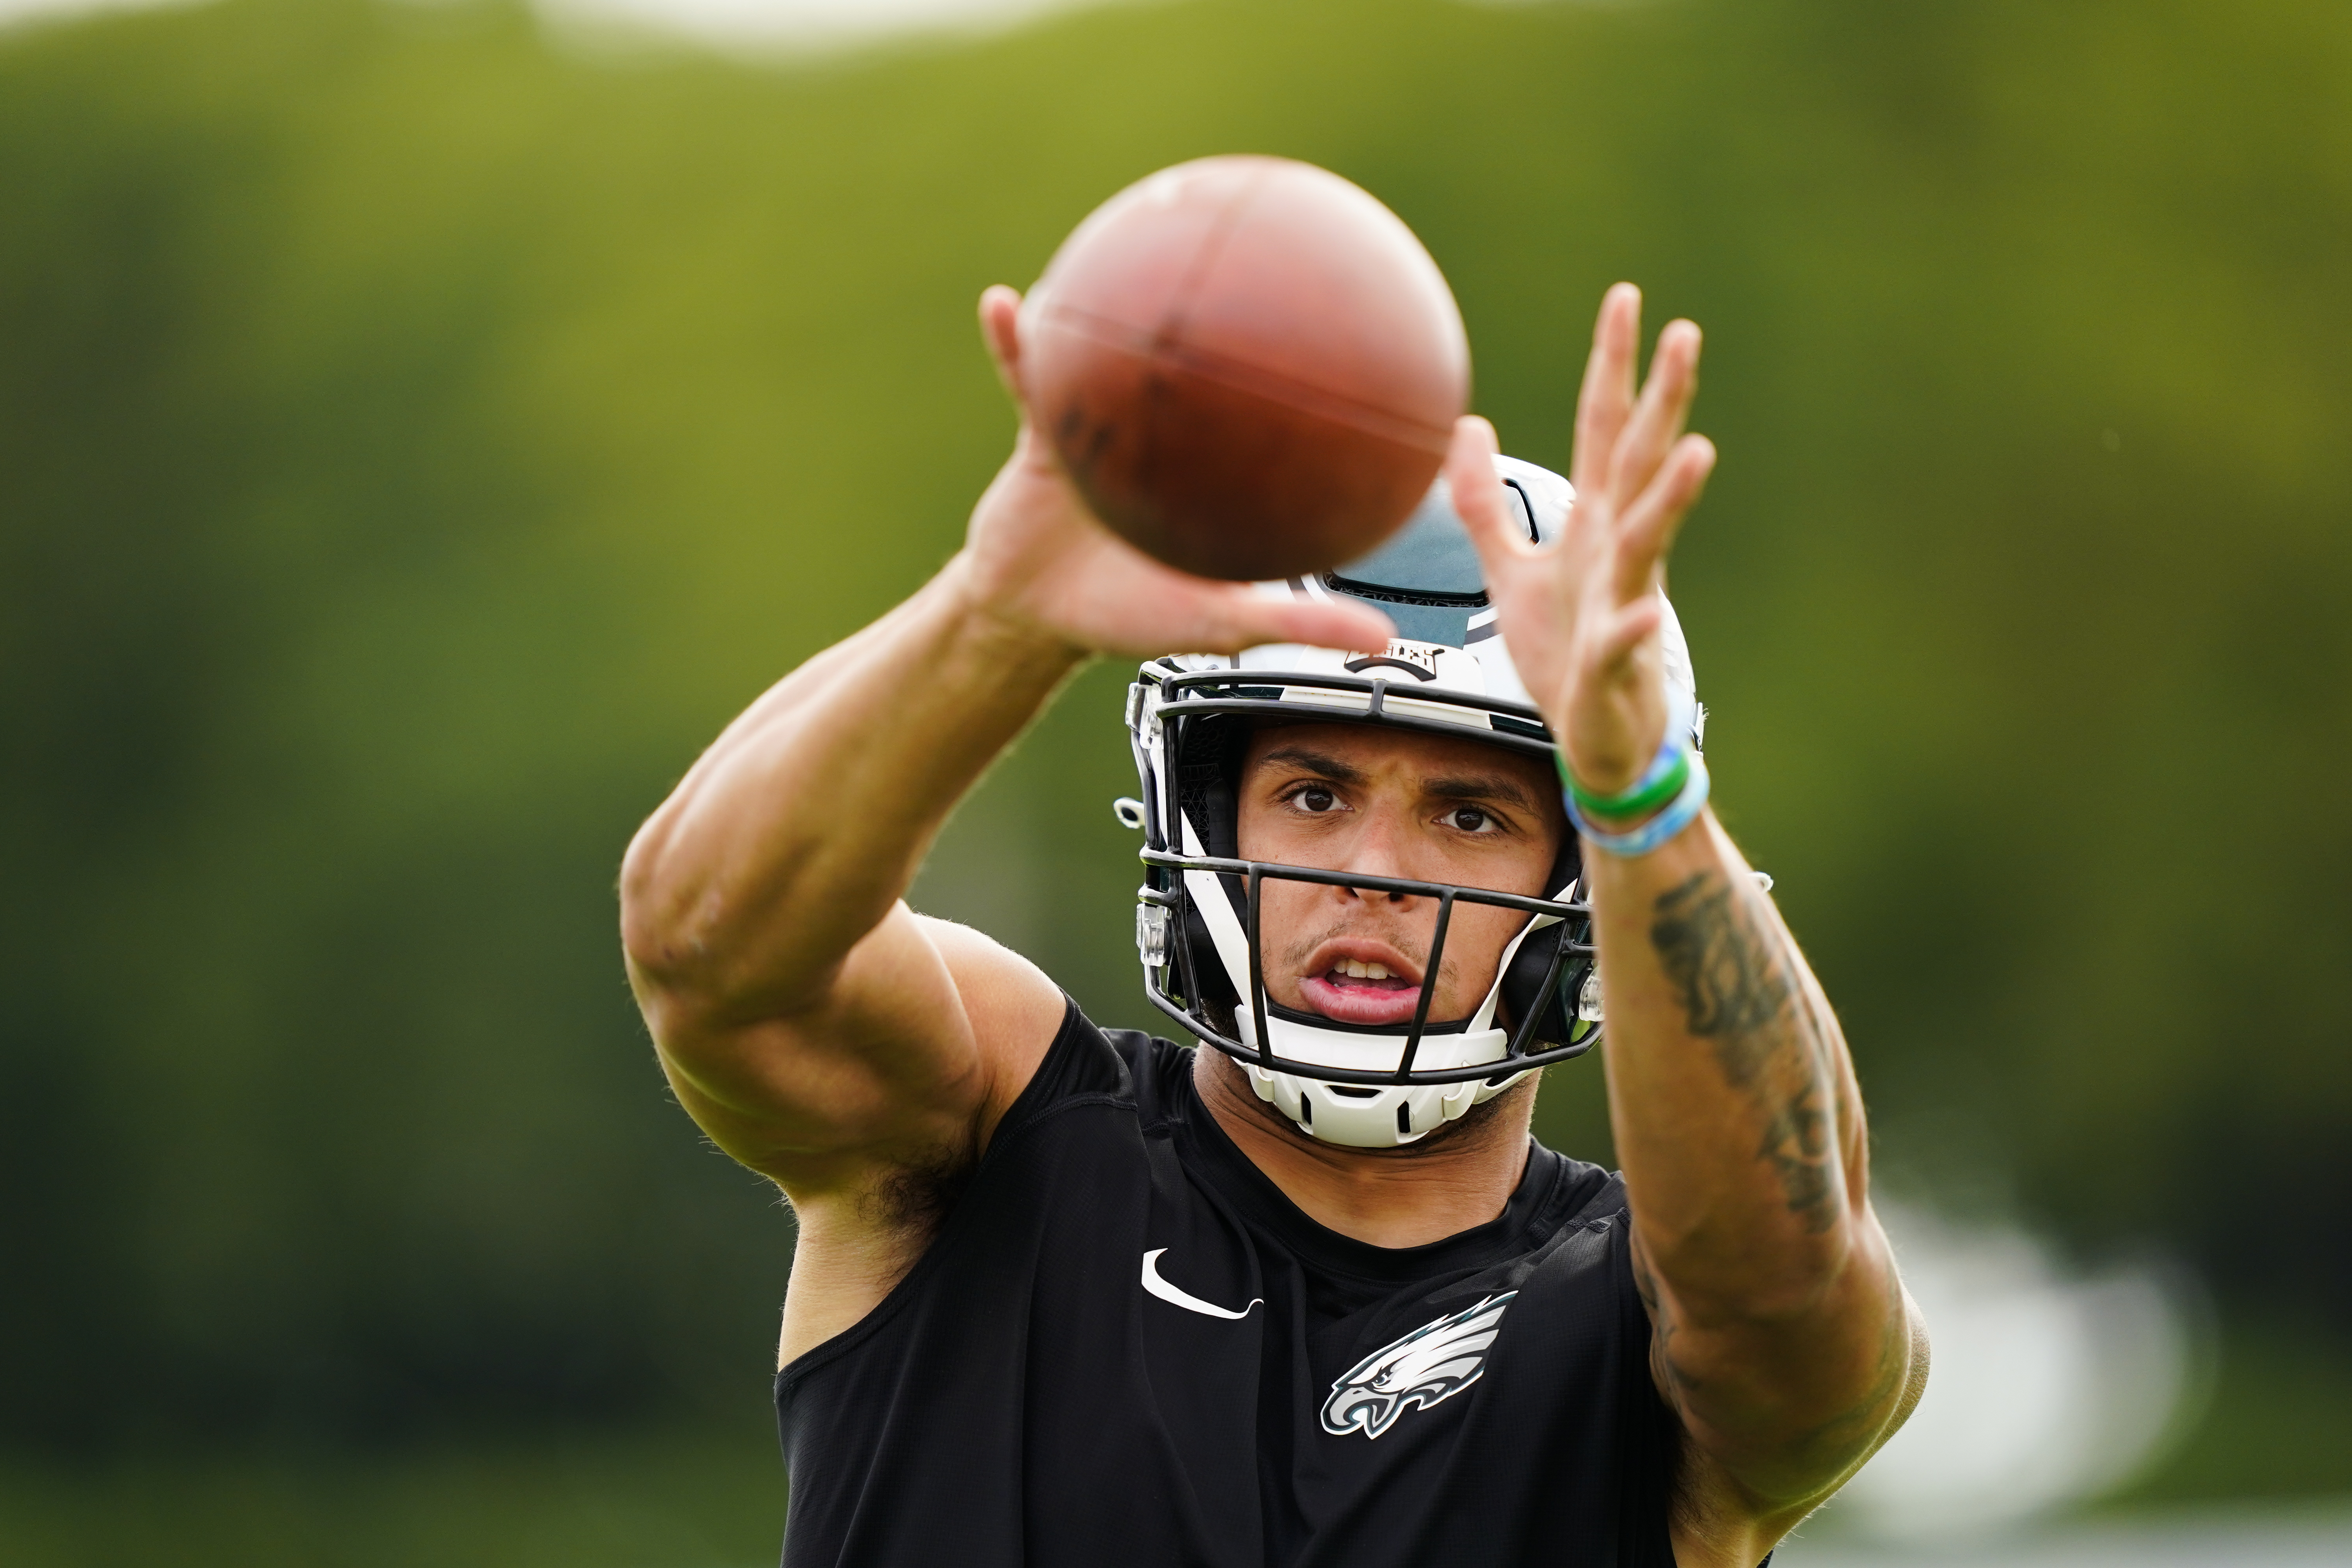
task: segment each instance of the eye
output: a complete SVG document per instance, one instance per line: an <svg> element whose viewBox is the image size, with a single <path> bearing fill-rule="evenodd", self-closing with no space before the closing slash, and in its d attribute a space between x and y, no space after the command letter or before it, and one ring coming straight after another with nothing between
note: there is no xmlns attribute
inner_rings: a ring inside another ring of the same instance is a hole
<svg viewBox="0 0 2352 1568"><path fill-rule="evenodd" d="M1334 792L1327 786L1318 784L1309 784L1295 792L1291 797L1292 803L1304 811L1313 814L1327 814L1338 808L1339 801Z"/></svg>
<svg viewBox="0 0 2352 1568"><path fill-rule="evenodd" d="M1500 831L1500 825L1487 810L1473 805L1463 805L1449 811L1441 820L1456 830L1474 835L1486 835Z"/></svg>

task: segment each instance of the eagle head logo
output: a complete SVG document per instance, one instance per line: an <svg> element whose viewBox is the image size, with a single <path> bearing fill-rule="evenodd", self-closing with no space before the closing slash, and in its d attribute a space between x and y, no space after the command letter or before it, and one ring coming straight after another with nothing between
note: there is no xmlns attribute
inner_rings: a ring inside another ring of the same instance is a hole
<svg viewBox="0 0 2352 1568"><path fill-rule="evenodd" d="M1368 1356L1334 1383L1321 1415L1322 1428L1337 1436L1357 1430L1377 1440L1406 1409L1432 1407L1473 1384L1482 1375L1484 1358L1515 1291L1486 1298L1455 1313L1428 1323Z"/></svg>

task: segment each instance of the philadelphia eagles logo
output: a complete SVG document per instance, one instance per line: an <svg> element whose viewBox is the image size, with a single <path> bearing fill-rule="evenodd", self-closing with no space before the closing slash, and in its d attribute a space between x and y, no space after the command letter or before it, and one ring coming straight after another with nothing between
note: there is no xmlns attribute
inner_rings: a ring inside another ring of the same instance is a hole
<svg viewBox="0 0 2352 1568"><path fill-rule="evenodd" d="M1452 1315L1426 1324L1369 1356L1335 1382L1321 1415L1322 1428L1337 1436L1360 1430L1368 1438L1378 1439L1407 1408L1433 1406L1479 1380L1486 1352L1496 1336L1500 1320L1517 1291L1486 1298Z"/></svg>

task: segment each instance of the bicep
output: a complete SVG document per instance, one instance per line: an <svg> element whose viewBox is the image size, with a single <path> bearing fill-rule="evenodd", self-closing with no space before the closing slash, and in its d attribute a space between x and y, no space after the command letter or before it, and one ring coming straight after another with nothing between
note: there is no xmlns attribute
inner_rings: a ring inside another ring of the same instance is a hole
<svg viewBox="0 0 2352 1568"><path fill-rule="evenodd" d="M732 1018L698 1008L690 1000L641 992L663 1068L682 1106L724 1152L792 1189L827 1186L873 1164L933 1159L941 1149L971 1144L1014 1094L1023 1046L1047 1008L1058 1024L1060 994L1033 966L981 934L918 917L901 901L847 954L811 1004L784 1016Z"/></svg>

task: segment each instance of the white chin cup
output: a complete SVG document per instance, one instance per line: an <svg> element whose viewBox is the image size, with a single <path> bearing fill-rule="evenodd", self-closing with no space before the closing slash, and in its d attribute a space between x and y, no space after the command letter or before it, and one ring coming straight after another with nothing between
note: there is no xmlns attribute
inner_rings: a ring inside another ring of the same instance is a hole
<svg viewBox="0 0 2352 1568"><path fill-rule="evenodd" d="M1352 1148L1391 1148L1409 1144L1517 1083L1524 1074L1513 1074L1497 1083L1474 1079L1454 1083L1411 1087L1337 1084L1244 1064L1255 1091L1318 1140ZM1406 1037L1320 1027L1271 1016L1266 1019L1275 1055L1311 1065L1371 1071L1393 1071L1401 1059ZM1508 1050L1508 1031L1491 1027L1423 1035L1414 1070L1469 1066L1503 1059ZM1254 1016L1244 1009L1236 1018L1236 1034L1246 1045L1257 1045Z"/></svg>

